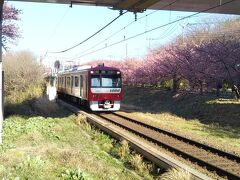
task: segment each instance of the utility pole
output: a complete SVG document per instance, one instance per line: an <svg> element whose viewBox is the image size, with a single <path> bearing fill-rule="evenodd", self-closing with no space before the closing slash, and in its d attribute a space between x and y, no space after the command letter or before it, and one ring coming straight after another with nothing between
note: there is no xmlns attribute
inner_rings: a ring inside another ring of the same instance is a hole
<svg viewBox="0 0 240 180"><path fill-rule="evenodd" d="M2 61L2 29L3 13L3 7L4 1L2 0L0 2L0 144L2 144L2 137L3 121L3 109L4 111L3 103L4 105L3 100L3 78Z"/></svg>

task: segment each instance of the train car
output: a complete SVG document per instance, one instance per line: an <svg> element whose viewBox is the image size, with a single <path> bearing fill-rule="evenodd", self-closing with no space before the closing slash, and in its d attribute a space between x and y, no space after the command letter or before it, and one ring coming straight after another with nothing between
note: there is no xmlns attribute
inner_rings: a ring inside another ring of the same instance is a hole
<svg viewBox="0 0 240 180"><path fill-rule="evenodd" d="M122 100L122 92L121 75L121 71L117 68L111 67L107 67L103 65L101 65L94 67L88 66L84 66L72 69L67 71L57 73L57 93L59 97L65 97L69 98L75 102L82 105L88 106L93 111L117 111L120 109L120 105Z"/></svg>

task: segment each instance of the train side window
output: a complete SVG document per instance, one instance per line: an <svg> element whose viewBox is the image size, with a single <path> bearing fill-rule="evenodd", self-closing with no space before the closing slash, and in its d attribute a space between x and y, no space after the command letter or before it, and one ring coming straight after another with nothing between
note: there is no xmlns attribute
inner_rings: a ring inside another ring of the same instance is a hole
<svg viewBox="0 0 240 180"><path fill-rule="evenodd" d="M83 76L81 74L80 79L80 86L83 87Z"/></svg>
<svg viewBox="0 0 240 180"><path fill-rule="evenodd" d="M67 77L67 86L70 87L70 77Z"/></svg>
<svg viewBox="0 0 240 180"><path fill-rule="evenodd" d="M78 87L79 85L79 77L77 76L75 76L75 87Z"/></svg>
<svg viewBox="0 0 240 180"><path fill-rule="evenodd" d="M65 75L64 82L66 88L66 77Z"/></svg>
<svg viewBox="0 0 240 180"><path fill-rule="evenodd" d="M70 87L73 87L74 83L74 79L72 75L71 78L71 82Z"/></svg>

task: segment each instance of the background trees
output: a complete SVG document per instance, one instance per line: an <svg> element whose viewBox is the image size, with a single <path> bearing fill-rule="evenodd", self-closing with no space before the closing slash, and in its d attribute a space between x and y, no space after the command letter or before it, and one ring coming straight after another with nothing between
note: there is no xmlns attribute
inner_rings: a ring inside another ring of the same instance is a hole
<svg viewBox="0 0 240 180"><path fill-rule="evenodd" d="M123 72L124 80L123 78L125 84L139 85L151 85L158 86L165 81L172 81L172 88L173 92L177 92L184 82L185 86L183 87L202 93L207 90L208 91L214 88L218 94L223 86L231 88L238 98L240 98L240 92L239 94L240 84L240 19L232 19L216 24L208 23L204 23L199 26L188 29L184 34L184 38L181 36L177 37L173 43L160 47L150 51L146 58L142 60L130 59L124 60L120 62L110 63L109 64L120 67Z"/></svg>
<svg viewBox="0 0 240 180"><path fill-rule="evenodd" d="M44 80L43 75L43 71L42 67L38 64L36 59L32 53L25 51L22 52L12 53L6 53L3 57L4 61L3 65L5 77L4 87L6 97L9 98L11 103L18 102L20 102L27 99L24 98L33 98L36 94L40 94L43 92L41 91L43 80ZM27 96L29 97L24 97Z"/></svg>
<svg viewBox="0 0 240 180"><path fill-rule="evenodd" d="M16 24L16 21L20 20L20 16L21 12L22 11L18 10L11 5L5 2L3 8L3 17L2 34L2 38L3 46L6 51L7 47L7 43L16 43L17 38L21 37L20 36L19 30Z"/></svg>

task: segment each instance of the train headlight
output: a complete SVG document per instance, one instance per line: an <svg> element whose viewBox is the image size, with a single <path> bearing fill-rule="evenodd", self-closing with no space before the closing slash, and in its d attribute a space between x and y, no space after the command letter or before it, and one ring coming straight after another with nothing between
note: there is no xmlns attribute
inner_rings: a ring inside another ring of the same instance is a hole
<svg viewBox="0 0 240 180"><path fill-rule="evenodd" d="M120 71L117 71L117 74L120 74Z"/></svg>
<svg viewBox="0 0 240 180"><path fill-rule="evenodd" d="M93 72L95 71L90 71L91 74L95 73Z"/></svg>

